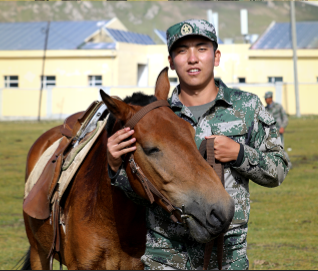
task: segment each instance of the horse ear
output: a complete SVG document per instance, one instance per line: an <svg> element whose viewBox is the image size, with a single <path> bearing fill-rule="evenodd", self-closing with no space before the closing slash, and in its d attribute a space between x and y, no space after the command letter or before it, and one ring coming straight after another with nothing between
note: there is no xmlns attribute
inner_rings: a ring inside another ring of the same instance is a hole
<svg viewBox="0 0 318 271"><path fill-rule="evenodd" d="M116 97L112 98L101 89L100 90L100 94L103 101L106 105L109 111L117 118L123 121L125 121L131 118L133 114L133 111L131 107L127 104L121 100Z"/></svg>
<svg viewBox="0 0 318 271"><path fill-rule="evenodd" d="M158 100L167 100L170 89L170 84L168 76L168 67L165 67L160 73L157 79L155 89L155 95Z"/></svg>

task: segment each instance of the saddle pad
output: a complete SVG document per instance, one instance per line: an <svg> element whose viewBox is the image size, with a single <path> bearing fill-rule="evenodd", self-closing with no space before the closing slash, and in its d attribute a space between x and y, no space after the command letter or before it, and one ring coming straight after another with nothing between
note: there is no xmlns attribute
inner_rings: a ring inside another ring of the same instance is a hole
<svg viewBox="0 0 318 271"><path fill-rule="evenodd" d="M46 165L58 147L62 138L61 138L56 141L47 149L45 151L41 156L34 167L25 184L25 190L24 199L26 198L38 180L44 169Z"/></svg>
<svg viewBox="0 0 318 271"><path fill-rule="evenodd" d="M63 170L61 174L60 178L58 182L59 186L59 199L60 201L63 196L63 195L72 179L75 174L91 148L100 134L103 130L107 122L109 115L102 121L97 121L97 126L95 130L88 138L88 139L81 143L75 148L73 153L70 153L69 157L73 157L71 159L67 159L67 164L63 165Z"/></svg>

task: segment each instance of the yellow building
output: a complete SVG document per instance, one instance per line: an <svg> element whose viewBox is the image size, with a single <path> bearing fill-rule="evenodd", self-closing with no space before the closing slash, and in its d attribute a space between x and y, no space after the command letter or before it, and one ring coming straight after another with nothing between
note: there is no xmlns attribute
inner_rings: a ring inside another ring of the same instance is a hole
<svg viewBox="0 0 318 271"><path fill-rule="evenodd" d="M152 95L158 73L168 64L168 54L166 44L155 44L149 36L127 31L126 27L116 18L108 21L74 22L51 22L49 26L47 22L33 23L0 23L0 120L15 119L36 119L38 114L41 81L43 85L41 105L41 118L63 118L72 113L83 110L93 101L99 99L99 89L101 88L111 95L115 95L123 98L139 90ZM266 35L273 32L278 24L272 24L266 32L253 45L247 44L220 44L219 48L222 54L220 66L215 69L215 77L220 78L228 85L257 94L263 102L264 93L269 90L274 91L274 99L282 104L289 114L295 114L295 99L293 83L293 65L292 50L279 48L273 49L263 48ZM318 109L314 102L318 96L318 50L313 48L298 49L298 72L300 99L300 109L302 114L318 114ZM170 70L169 75L171 83L171 90L177 83L177 76L175 72ZM48 29L47 50L43 61L46 34ZM45 63L43 77L42 76L43 63Z"/></svg>

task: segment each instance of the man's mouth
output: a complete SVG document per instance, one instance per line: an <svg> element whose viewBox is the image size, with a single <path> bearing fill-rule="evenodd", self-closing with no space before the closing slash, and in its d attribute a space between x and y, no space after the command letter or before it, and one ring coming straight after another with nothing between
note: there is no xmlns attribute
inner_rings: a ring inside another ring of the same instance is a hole
<svg viewBox="0 0 318 271"><path fill-rule="evenodd" d="M189 75L194 75L199 74L201 70L197 68L194 68L190 69L187 71Z"/></svg>

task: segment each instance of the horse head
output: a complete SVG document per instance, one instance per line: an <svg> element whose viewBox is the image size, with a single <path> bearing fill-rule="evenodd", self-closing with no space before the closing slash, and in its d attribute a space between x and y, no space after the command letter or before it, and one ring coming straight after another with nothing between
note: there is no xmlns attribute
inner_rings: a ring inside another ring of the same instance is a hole
<svg viewBox="0 0 318 271"><path fill-rule="evenodd" d="M134 127L135 132L133 135L136 139L136 150L134 154L135 160L146 176L159 191L175 206L185 206L185 212L188 216L186 222L191 234L198 242L205 243L215 238L221 233L226 232L234 215L234 201L225 190L220 180L215 172L199 153L194 140L195 132L193 127L187 122L179 117L168 107L163 106L148 112ZM132 105L111 97L101 91L102 98L111 113L124 124L143 107ZM158 77L155 89L155 97L159 100L167 100L170 88L168 76L168 68L165 68ZM136 193L147 199L147 195L142 185L130 168L128 163L125 163L126 172L132 187ZM156 203L165 208L161 200L155 196Z"/></svg>

